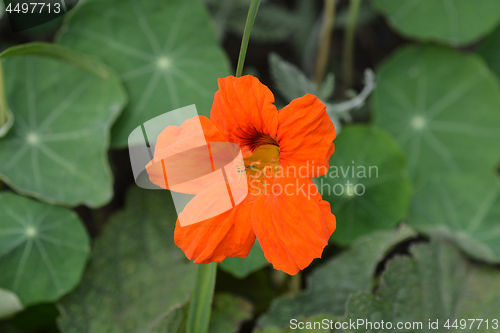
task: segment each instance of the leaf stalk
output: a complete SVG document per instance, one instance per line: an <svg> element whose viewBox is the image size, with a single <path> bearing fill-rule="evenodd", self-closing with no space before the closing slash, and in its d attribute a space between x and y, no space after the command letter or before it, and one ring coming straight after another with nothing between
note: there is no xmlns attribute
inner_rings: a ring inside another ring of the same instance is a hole
<svg viewBox="0 0 500 333"><path fill-rule="evenodd" d="M199 264L198 267L193 294L189 306L186 328L186 333L207 333L208 331L210 321L215 282L216 278L217 263L214 262L209 264Z"/></svg>
<svg viewBox="0 0 500 333"><path fill-rule="evenodd" d="M236 73L236 77L240 77L242 74L250 37L251 31L253 27L258 10L261 0L252 0L250 5L246 22L240 50L237 67Z"/></svg>

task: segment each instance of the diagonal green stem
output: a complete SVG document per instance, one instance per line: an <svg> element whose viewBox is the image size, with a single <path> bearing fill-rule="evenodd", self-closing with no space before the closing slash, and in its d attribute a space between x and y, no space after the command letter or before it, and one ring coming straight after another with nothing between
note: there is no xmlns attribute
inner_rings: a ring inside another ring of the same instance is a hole
<svg viewBox="0 0 500 333"><path fill-rule="evenodd" d="M353 66L354 44L355 33L357 21L358 16L361 3L361 0L350 0L350 5L348 15L348 19L346 28L345 32L343 56L343 81L345 90L352 88L353 82Z"/></svg>
<svg viewBox="0 0 500 333"><path fill-rule="evenodd" d="M211 312L214 288L216 277L217 264L216 262L208 264L199 264L198 267L193 295L190 302L187 320L187 326L186 333L207 333L209 327Z"/></svg>
<svg viewBox="0 0 500 333"><path fill-rule="evenodd" d="M5 93L4 80L3 69L2 64L2 60L0 60L0 128L7 123L7 105ZM0 181L0 190L2 190L3 184L1 180Z"/></svg>
<svg viewBox="0 0 500 333"><path fill-rule="evenodd" d="M8 113L5 93L4 81L3 70L1 60L0 61L0 127L2 127L7 121L7 111Z"/></svg>
<svg viewBox="0 0 500 333"><path fill-rule="evenodd" d="M240 77L242 75L244 64L251 32L258 10L261 0L252 0L250 5L246 22L239 56L236 73L236 77Z"/></svg>

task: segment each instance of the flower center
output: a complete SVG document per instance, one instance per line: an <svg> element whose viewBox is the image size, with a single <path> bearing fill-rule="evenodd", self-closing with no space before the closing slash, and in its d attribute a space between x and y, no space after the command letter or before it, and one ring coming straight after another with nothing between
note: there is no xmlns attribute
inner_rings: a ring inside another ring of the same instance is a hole
<svg viewBox="0 0 500 333"><path fill-rule="evenodd" d="M259 146L254 150L252 155L245 159L244 162L247 173L247 178L249 186L249 191L252 193L267 193L269 190L271 185L271 181L279 170L279 161L280 149L278 145L272 144L264 144Z"/></svg>

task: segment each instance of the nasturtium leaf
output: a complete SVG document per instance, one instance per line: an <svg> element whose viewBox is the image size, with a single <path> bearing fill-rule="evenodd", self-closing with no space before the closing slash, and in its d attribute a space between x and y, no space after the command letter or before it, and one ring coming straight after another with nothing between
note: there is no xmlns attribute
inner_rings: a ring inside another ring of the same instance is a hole
<svg viewBox="0 0 500 333"><path fill-rule="evenodd" d="M431 46L410 46L400 50L379 69L377 74L378 84L373 96L374 121L376 125L388 130L396 139L407 155L410 174L416 183L424 181L433 174L455 172L492 173L500 159L498 144L500 140L500 86L496 79L477 55L464 55L450 49Z"/></svg>
<svg viewBox="0 0 500 333"><path fill-rule="evenodd" d="M66 208L37 202L30 199L7 192L0 192L0 288L11 291L18 296L23 306L27 306L35 303L55 301L75 287L80 280L90 250L89 239L84 227L77 216L71 211Z"/></svg>
<svg viewBox="0 0 500 333"><path fill-rule="evenodd" d="M126 209L112 218L100 237L96 240L89 265L80 284L74 292L63 298L59 304L61 314L59 325L63 333L123 333L148 332L160 318L168 314L170 310L186 303L193 289L197 266L189 262L181 251L174 243L173 236L176 219L176 213L170 194L166 191L149 191L137 188L133 188L127 200Z"/></svg>
<svg viewBox="0 0 500 333"><path fill-rule="evenodd" d="M433 177L421 188L417 190L412 201L408 221L413 227L424 232L440 234L453 239L465 251L470 255L480 260L500 263L500 183L496 176L490 175L479 176L463 175L448 175L439 177Z"/></svg>
<svg viewBox="0 0 500 333"><path fill-rule="evenodd" d="M471 263L461 254L457 248L446 241L434 241L429 244L419 244L412 247L410 251L411 256L397 256L388 263L381 279L380 285L375 295L368 293L361 293L353 296L349 301L347 306L348 310L347 320L355 321L362 319L374 322L384 322L393 324L392 329L369 329L365 325L348 332L402 332L396 326L398 322L423 323L420 327L415 326L404 331L411 332L442 332L455 331L451 326L455 320L465 319L467 329L476 332L495 332L492 322L500 313L500 295L496 291L500 289L500 271L494 268ZM478 329L479 321L474 323L473 329L470 328L471 322L466 319L477 319L489 320L488 329L485 321ZM439 329L429 329L429 321L434 322L439 319ZM444 327L449 318L450 331ZM463 332L459 322L458 331Z"/></svg>
<svg viewBox="0 0 500 333"><path fill-rule="evenodd" d="M373 0L373 5L387 17L389 22L397 31L406 36L423 41L437 41L455 45L461 45L471 43L482 37L495 28L500 21L500 2L495 0Z"/></svg>
<svg viewBox="0 0 500 333"><path fill-rule="evenodd" d="M112 147L124 147L132 130L156 116L187 105L195 104L199 114L209 116L214 94L217 89L217 78L229 75L229 68L227 59L221 48L216 44L213 28L203 3L199 0L171 0L167 1L147 0L136 1L132 0L92 0L78 6L68 17L67 25L60 36L59 43L98 57L118 71L130 96L130 103L112 130Z"/></svg>
<svg viewBox="0 0 500 333"><path fill-rule="evenodd" d="M381 229L391 229L401 221L406 216L412 189L410 179L408 175L406 158L397 144L385 131L372 127L361 125L353 125L344 128L335 140L335 151L330 160L330 167L327 174L314 180L324 200L330 201L332 213L337 217L337 227L331 239L340 245L347 245L360 236Z"/></svg>
<svg viewBox="0 0 500 333"><path fill-rule="evenodd" d="M219 268L231 274L236 277L241 279L258 270L270 264L266 259L258 241L256 241L247 257L243 258L234 257L230 257L226 258L223 262L219 264Z"/></svg>
<svg viewBox="0 0 500 333"><path fill-rule="evenodd" d="M484 58L487 63L489 67L496 75L500 80L500 28L497 28L492 34L488 36L480 46L477 52Z"/></svg>
<svg viewBox="0 0 500 333"><path fill-rule="evenodd" d="M15 118L14 126L0 141L0 178L16 191L39 198L44 201L72 205L84 204L94 207L102 205L112 198L112 178L107 158L110 128L126 102L126 96L117 77L108 69L107 78L103 78L68 63L44 57L34 56L23 56L1 60L4 67L7 100Z"/></svg>
<svg viewBox="0 0 500 333"><path fill-rule="evenodd" d="M289 326L291 318L308 317L323 314L328 314L336 316L344 316L346 301L351 294L361 291L370 291L372 287L372 281L377 265L394 246L403 241L415 236L415 232L405 226L395 231L378 231L362 237L353 243L351 248L328 261L313 271L307 280L307 289L296 296L285 296L275 299L271 305L270 310L259 319L259 326L283 328Z"/></svg>

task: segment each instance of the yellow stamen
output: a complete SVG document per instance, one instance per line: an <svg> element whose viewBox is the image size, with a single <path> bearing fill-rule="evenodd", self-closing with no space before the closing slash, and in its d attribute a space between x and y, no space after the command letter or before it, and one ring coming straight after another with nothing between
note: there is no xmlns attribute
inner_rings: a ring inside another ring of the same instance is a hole
<svg viewBox="0 0 500 333"><path fill-rule="evenodd" d="M273 145L262 145L255 149L252 155L244 160L247 173L247 177L250 187L249 186L251 192L260 191L266 193L271 184L269 183L279 170L279 160L280 150L279 146Z"/></svg>

